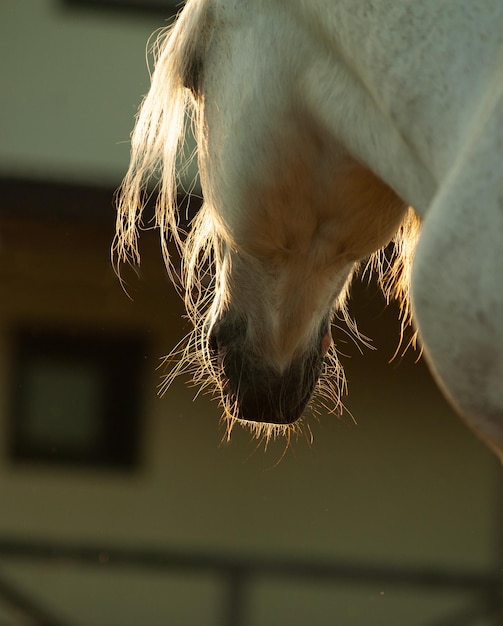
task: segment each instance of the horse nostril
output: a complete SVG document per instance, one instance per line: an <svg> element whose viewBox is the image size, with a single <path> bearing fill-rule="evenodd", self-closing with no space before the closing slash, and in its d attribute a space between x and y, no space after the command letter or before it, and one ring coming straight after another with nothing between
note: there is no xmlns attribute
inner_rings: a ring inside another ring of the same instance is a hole
<svg viewBox="0 0 503 626"><path fill-rule="evenodd" d="M332 336L330 330L328 330L326 334L323 337L321 343L321 355L322 357L326 357L332 344Z"/></svg>
<svg viewBox="0 0 503 626"><path fill-rule="evenodd" d="M217 366L219 368L223 368L223 364L224 358L226 351L226 345L222 343L222 338L219 326L216 323L211 329L208 336L208 349L211 360L212 359L214 366Z"/></svg>
<svg viewBox="0 0 503 626"><path fill-rule="evenodd" d="M215 327L213 327L210 332L209 336L208 337L208 346L209 350L213 357L214 356L218 356L219 350L219 344Z"/></svg>

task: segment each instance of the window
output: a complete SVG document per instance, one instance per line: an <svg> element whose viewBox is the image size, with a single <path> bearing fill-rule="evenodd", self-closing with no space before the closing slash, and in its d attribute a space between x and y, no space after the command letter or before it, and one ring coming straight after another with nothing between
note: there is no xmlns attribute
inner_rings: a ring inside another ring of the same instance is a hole
<svg viewBox="0 0 503 626"><path fill-rule="evenodd" d="M10 454L13 460L63 464L125 468L133 468L138 462L140 391L140 382L144 357L144 342L140 337L129 335L112 335L71 330L44 330L33 328L16 332L14 339L14 365L13 369Z"/></svg>

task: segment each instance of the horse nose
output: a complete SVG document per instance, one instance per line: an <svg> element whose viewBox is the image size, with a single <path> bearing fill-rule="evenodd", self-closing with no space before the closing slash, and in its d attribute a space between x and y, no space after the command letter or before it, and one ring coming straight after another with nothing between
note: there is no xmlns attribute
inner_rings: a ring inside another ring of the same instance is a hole
<svg viewBox="0 0 503 626"><path fill-rule="evenodd" d="M218 383L227 405L233 408L237 418L244 421L286 425L296 422L302 415L313 392L321 372L324 354L328 348L327 341L322 334L313 346L290 363L288 367L280 369L260 351L260 346L251 344L247 338L247 327L246 320L238 320L226 315L215 322L208 333L208 348L215 361L219 375Z"/></svg>
<svg viewBox="0 0 503 626"><path fill-rule="evenodd" d="M285 379L275 378L269 373L267 381L259 385L254 381L245 385L241 385L241 389L237 393L239 411L238 418L244 421L286 425L295 423L301 416L311 395L312 389L306 389L296 384L294 389Z"/></svg>
<svg viewBox="0 0 503 626"><path fill-rule="evenodd" d="M238 407L238 418L245 421L287 425L296 422L301 416L312 394L321 370L321 359L317 360L310 358L292 363L286 371L280 372L263 361L241 350L226 354L223 365L228 393Z"/></svg>
<svg viewBox="0 0 503 626"><path fill-rule="evenodd" d="M217 346L218 367L221 374L220 385L228 406L232 406L237 418L244 421L286 425L294 423L301 417L312 394L320 374L323 360L321 356L312 354L291 364L287 370L279 371L264 358L247 349L245 345L221 345L217 337L211 342Z"/></svg>

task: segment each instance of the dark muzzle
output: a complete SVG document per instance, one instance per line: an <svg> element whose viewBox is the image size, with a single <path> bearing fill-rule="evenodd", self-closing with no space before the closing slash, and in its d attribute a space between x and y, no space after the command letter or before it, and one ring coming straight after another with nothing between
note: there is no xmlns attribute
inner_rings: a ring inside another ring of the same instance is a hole
<svg viewBox="0 0 503 626"><path fill-rule="evenodd" d="M322 339L327 332L320 333L320 338L309 352L294 360L285 371L280 371L247 347L244 338L245 334L240 325L219 323L212 329L210 345L218 363L218 368L220 375L220 384L229 406L237 407L237 416L240 420L276 424L292 424L300 418L313 392L321 372L323 362Z"/></svg>

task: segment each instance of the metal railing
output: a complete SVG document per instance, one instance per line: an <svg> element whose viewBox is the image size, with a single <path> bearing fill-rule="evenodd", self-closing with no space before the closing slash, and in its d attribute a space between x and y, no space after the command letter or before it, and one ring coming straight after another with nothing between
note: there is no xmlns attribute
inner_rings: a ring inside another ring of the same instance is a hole
<svg viewBox="0 0 503 626"><path fill-rule="evenodd" d="M474 595L472 602L457 613L426 626L469 626L482 618L492 619L495 626L502 625L502 590L503 578L499 573L485 574L444 570L422 567L412 568L333 562L314 562L298 559L278 559L196 552L184 552L161 550L138 550L127 548L35 541L22 538L0 537L0 559L52 562L64 561L73 565L90 565L123 568L133 568L141 570L186 573L209 573L219 578L225 583L227 600L222 626L241 626L245 623L246 601L246 587L252 581L265 576L281 579L314 580L337 583L344 583L356 586L375 585L441 592L452 591L469 592ZM13 583L5 576L0 576L0 601L27 617L37 626L71 626Z"/></svg>

